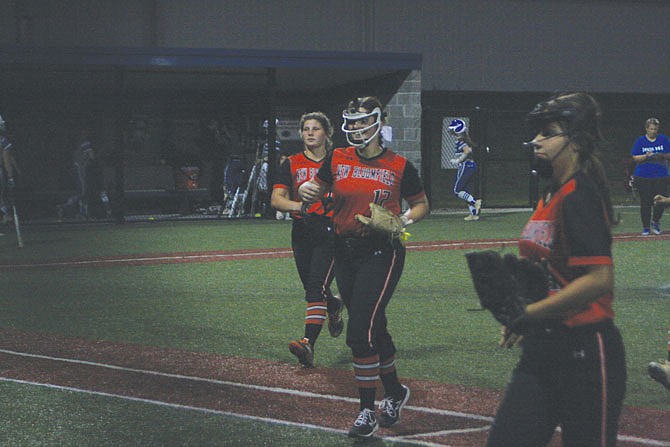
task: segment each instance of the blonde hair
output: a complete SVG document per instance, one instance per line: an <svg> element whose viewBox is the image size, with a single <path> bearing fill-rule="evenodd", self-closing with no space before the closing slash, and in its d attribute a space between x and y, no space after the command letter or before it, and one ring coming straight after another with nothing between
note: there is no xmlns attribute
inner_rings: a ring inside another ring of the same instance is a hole
<svg viewBox="0 0 670 447"><path fill-rule="evenodd" d="M651 125L655 124L656 125L660 125L660 121L659 119L654 117L649 117L645 122L645 128L651 124Z"/></svg>
<svg viewBox="0 0 670 447"><path fill-rule="evenodd" d="M333 144L332 138L334 130L330 120L323 112L315 111L317 112L312 112L306 113L301 116L300 122L299 133L302 139L302 133L303 127L306 121L311 120L315 120L319 122L323 128L326 134L326 148L327 150L331 148Z"/></svg>

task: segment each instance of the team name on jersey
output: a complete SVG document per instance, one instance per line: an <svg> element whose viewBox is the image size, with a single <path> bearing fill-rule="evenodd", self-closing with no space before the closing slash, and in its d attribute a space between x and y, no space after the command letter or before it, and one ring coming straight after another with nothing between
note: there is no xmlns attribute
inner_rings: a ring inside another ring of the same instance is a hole
<svg viewBox="0 0 670 447"><path fill-rule="evenodd" d="M554 242L555 230L555 225L551 221L531 220L526 226L522 232L521 239L526 240L545 248L550 249Z"/></svg>
<svg viewBox="0 0 670 447"><path fill-rule="evenodd" d="M364 179L373 180L392 187L395 183L396 173L390 170L379 168L373 168L361 166L352 166L344 164L338 164L337 171L337 180L345 179L349 177L357 179Z"/></svg>
<svg viewBox="0 0 670 447"><path fill-rule="evenodd" d="M296 184L301 184L306 181L314 177L318 171L319 167L308 167L310 168L304 167L306 168L300 168L296 169L295 174Z"/></svg>
<svg viewBox="0 0 670 447"><path fill-rule="evenodd" d="M643 153L652 152L661 152L664 150L664 146L663 145L652 147L642 147Z"/></svg>

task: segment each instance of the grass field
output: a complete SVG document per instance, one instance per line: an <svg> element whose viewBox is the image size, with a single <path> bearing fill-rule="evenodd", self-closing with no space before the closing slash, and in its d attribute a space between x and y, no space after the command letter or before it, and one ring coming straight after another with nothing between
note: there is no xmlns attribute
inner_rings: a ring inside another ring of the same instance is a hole
<svg viewBox="0 0 670 447"><path fill-rule="evenodd" d="M136 223L130 224L27 225L24 229L25 248L17 249L14 235L6 228L0 240L0 306L0 327L57 336L128 343L181 350L295 363L287 348L288 341L301 335L304 304L297 274L291 257L140 265L81 266L58 262L93 258L289 247L290 223L264 220ZM223 416L38 387L20 383L0 383L0 445L315 445L315 435L307 430L269 425ZM495 389L503 388L516 361L519 350L500 351L496 347L498 327L488 313L467 311L477 304L461 250L409 251L403 277L388 310L390 328L398 347L399 371L403 377ZM645 375L647 362L665 356L666 333L669 321L670 285L666 269L670 240L650 237L642 241L615 242L614 249L616 272L616 321L623 334L627 350L629 377L626 405L670 410L670 395ZM411 242L456 240L515 239L529 216L528 212L484 214L480 222L465 224L461 215L435 215L411 227ZM324 333L317 346L317 365L349 371L351 358L342 338L333 341ZM615 228L616 233L638 233L638 208L622 209L622 224ZM320 432L318 445L347 445L340 434ZM31 263L53 264L37 268L18 268ZM515 251L514 246L506 246L503 251Z"/></svg>

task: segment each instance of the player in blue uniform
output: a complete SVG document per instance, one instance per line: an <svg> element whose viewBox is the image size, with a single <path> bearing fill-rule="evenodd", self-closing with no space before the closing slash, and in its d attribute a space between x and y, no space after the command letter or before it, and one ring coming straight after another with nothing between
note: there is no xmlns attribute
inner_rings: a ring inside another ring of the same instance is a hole
<svg viewBox="0 0 670 447"><path fill-rule="evenodd" d="M633 160L637 164L634 174L634 183L639 193L640 199L640 214L643 227L642 235L661 234L660 223L664 208L660 206L654 206L654 196L659 195L668 195L668 182L669 178L668 165L670 158L670 142L667 136L659 133L660 121L656 118L648 118L645 124L646 134L638 138L633 145L631 152Z"/></svg>
<svg viewBox="0 0 670 447"><path fill-rule="evenodd" d="M466 221L475 221L479 219L482 201L475 198L473 193L475 176L477 169L477 165L473 158L473 143L469 136L465 122L459 119L453 119L448 127L451 134L457 138L455 146L455 157L449 161L457 166L457 174L453 189L454 194L459 198L467 202L470 213L465 218Z"/></svg>

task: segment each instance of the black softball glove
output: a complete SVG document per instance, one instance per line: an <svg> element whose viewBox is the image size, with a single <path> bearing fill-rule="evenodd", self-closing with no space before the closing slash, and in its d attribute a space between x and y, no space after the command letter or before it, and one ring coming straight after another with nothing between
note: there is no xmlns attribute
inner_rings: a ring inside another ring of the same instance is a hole
<svg viewBox="0 0 670 447"><path fill-rule="evenodd" d="M489 251L471 252L465 255L474 285L482 307L490 311L496 320L517 334L522 334L528 331L528 322L526 316L526 305L544 298L548 295L548 283L546 271L540 264L531 262L524 258L520 259L511 254L507 254L503 257L495 251Z"/></svg>

